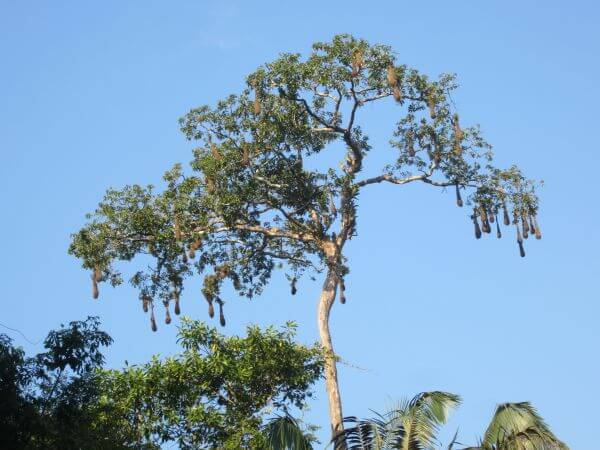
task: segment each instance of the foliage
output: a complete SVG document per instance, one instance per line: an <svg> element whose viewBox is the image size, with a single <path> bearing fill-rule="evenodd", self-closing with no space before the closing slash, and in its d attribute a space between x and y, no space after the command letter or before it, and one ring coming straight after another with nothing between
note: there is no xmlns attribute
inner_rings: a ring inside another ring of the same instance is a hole
<svg viewBox="0 0 600 450"><path fill-rule="evenodd" d="M333 440L335 448L341 448L345 444L349 450L390 450L394 449L411 450L435 449L439 444L436 435L440 425L446 423L450 410L460 404L460 398L452 394L434 391L421 393L411 400L388 412L369 419L346 418L344 422L352 424ZM568 446L559 440L552 432L533 406L527 402L520 403L506 403L498 406L479 446L464 448L462 450L568 450ZM447 449L451 450L457 443L458 431Z"/></svg>
<svg viewBox="0 0 600 450"><path fill-rule="evenodd" d="M25 361L24 353L21 349L13 347L9 338L5 335L0 335L0 415L2 419L0 423L0 448L23 448L28 441L29 434L27 430L37 420L35 407L26 399L27 389L31 376L28 365Z"/></svg>
<svg viewBox="0 0 600 450"><path fill-rule="evenodd" d="M304 450L312 448L312 429L288 415L290 409L302 408L311 396L310 386L322 375L323 359L319 346L307 347L294 342L295 326L291 322L281 330L249 327L246 337L226 337L200 322L185 321L180 332L180 342L184 349L183 354L160 361L157 357L143 366L128 366L121 370L102 369L104 359L99 349L112 343L112 339L99 329L98 318L91 317L49 333L44 344L47 351L29 358L4 335L0 337L0 449L159 449L161 444L177 442L181 448L225 449Z"/></svg>
<svg viewBox="0 0 600 450"><path fill-rule="evenodd" d="M507 403L498 406L479 446L466 449L477 450L568 450L568 446L559 440L551 431L548 426L530 403L526 402L519 403Z"/></svg>
<svg viewBox="0 0 600 450"><path fill-rule="evenodd" d="M342 448L345 443L350 450L379 450L392 449L415 450L434 447L436 434L439 425L446 423L450 410L460 404L460 397L450 393L436 391L420 393L409 401L405 401L392 411L374 418L361 420L355 417L349 417L344 420L349 426L339 435L334 438L335 448Z"/></svg>
<svg viewBox="0 0 600 450"><path fill-rule="evenodd" d="M0 447L13 449L82 448L114 449L123 448L112 438L114 430L109 423L100 429L94 420L98 411L94 405L99 393L94 371L105 362L100 349L111 344L112 340L107 334L99 330L99 320L90 316L87 320L72 322L66 327L50 332L44 342L45 351L33 357L26 357L22 349L14 347L7 336L0 334L0 409L3 419L0 423Z"/></svg>
<svg viewBox="0 0 600 450"><path fill-rule="evenodd" d="M311 436L306 434L298 420L288 414L275 417L268 422L264 429L267 437L268 446L274 450L285 450L289 449L300 450L312 450L312 441Z"/></svg>
<svg viewBox="0 0 600 450"><path fill-rule="evenodd" d="M307 398L311 396L310 387L322 374L323 360L319 346L307 347L293 342L294 326L290 323L281 332L271 328L262 331L256 327L249 327L245 337L226 337L201 322L184 320L180 332L180 343L184 350L182 354L162 360L155 358L145 365L128 367L123 370L107 370L102 373L102 397L100 403L123 419L122 429L128 429L127 435L136 437L129 445L156 447L165 442L176 442L183 449L205 448L210 449L270 449L268 442L282 442L274 437L290 438L289 449L309 449L310 439L286 413L290 407L302 408ZM265 422L268 417L279 410L284 419ZM289 427L290 423L295 426L294 431Z"/></svg>
<svg viewBox="0 0 600 450"><path fill-rule="evenodd" d="M444 73L436 81L397 61L392 48L339 34L330 42L316 43L307 59L288 52L247 76L247 87L240 94L232 94L213 106L196 107L181 119L181 128L187 138L198 142L187 172L178 164L164 174L165 188L131 185L119 190L110 189L84 228L74 234L70 250L92 274L95 297L98 282L123 283L120 268L114 263L149 254L152 265L140 260L130 281L139 291L144 310L151 310L151 323L155 330L154 306L162 302L167 309L167 324L170 320L169 305L174 302L177 313L185 279L197 273L204 278L203 292L212 318L216 302L224 325L222 286L226 280L242 296L251 297L262 292L276 267L284 267L293 294L303 273L326 270L341 291L340 298L344 302L344 278L349 269L343 251L345 243L357 234L357 208L362 190L383 182L398 186L413 183L456 190L458 206L463 206L462 191L473 210L471 216L477 237L490 230L495 220L500 237L499 219L516 225L520 250L524 256L523 241L530 233L541 237L536 219L538 203L534 190L536 184L526 179L515 165L505 170L492 165L492 150L477 128L462 125L453 107L450 94L456 87L455 77ZM372 148L367 133L358 123L367 105L391 101L397 104L395 129L388 149ZM365 169L367 157L375 151L385 153L389 162L382 167Z"/></svg>

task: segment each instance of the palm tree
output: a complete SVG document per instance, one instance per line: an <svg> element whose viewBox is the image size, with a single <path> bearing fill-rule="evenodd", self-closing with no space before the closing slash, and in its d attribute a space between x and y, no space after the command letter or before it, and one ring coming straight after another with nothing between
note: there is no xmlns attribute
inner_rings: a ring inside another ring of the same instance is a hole
<svg viewBox="0 0 600 450"><path fill-rule="evenodd" d="M267 436L268 450L313 450L311 439L306 435L298 421L287 413L286 415L277 416L270 420L264 428L265 435Z"/></svg>
<svg viewBox="0 0 600 450"><path fill-rule="evenodd" d="M469 447L463 450L569 450L568 446L558 439L551 431L548 426L532 405L528 401L518 403L506 403L498 406L494 415L478 447Z"/></svg>
<svg viewBox="0 0 600 450"><path fill-rule="evenodd" d="M360 420L355 417L348 417L343 421L350 425L332 441L336 449L342 447L344 443L349 450L431 450L438 444L436 434L440 426L447 421L450 410L460 404L460 397L449 393L435 391L421 393L388 413L378 414L373 418ZM499 404L479 446L471 447L463 447L462 450L569 450L568 446L558 439L532 405L527 402ZM456 434L447 449L452 450L457 443L459 445Z"/></svg>
<svg viewBox="0 0 600 450"><path fill-rule="evenodd" d="M378 414L375 418L360 420L355 417L348 417L343 420L348 425L343 432L334 438L333 443L335 448L343 448L344 443L349 450L386 450L390 449L415 450L432 449L436 442L436 434L440 425L446 423L450 410L460 404L460 397L446 392L433 391L419 394L409 401L404 401L395 409L383 415Z"/></svg>

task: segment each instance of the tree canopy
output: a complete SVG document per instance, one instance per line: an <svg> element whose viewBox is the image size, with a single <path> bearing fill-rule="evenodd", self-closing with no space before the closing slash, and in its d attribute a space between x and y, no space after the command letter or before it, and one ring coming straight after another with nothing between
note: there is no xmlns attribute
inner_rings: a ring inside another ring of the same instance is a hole
<svg viewBox="0 0 600 450"><path fill-rule="evenodd" d="M221 286L226 279L243 297L258 295L282 261L294 294L299 277L308 269L322 270L332 265L341 284L347 269L340 248L358 232L356 210L361 190L376 183L404 184L418 182L432 186L455 188L459 207L465 202L474 208L470 214L478 238L496 222L500 236L499 222L516 224L519 244L531 233L541 237L535 218L538 206L533 183L525 178L516 166L501 170L492 165L492 150L477 127L462 125L449 95L457 87L454 76L445 74L434 80L399 62L389 46L372 44L341 34L328 43L316 43L307 59L290 52L263 66L247 77L247 88L220 101L214 107L200 106L181 119L181 127L188 139L198 142L187 172L179 163L163 176L167 186L159 190L151 186L131 185L119 190L110 189L86 226L74 235L70 249L93 274L93 285L105 280L117 285L123 281L116 261L129 261L141 254L151 255L155 263L134 273L129 282L140 289L140 297L145 305L160 301L179 310L179 296L184 286L184 279L200 272L211 317L214 313L213 302L222 307ZM398 104L395 130L386 149L372 149L367 132L358 124L365 104L391 100ZM375 173L365 174L363 161L374 151L389 154L389 162ZM339 165L319 167L309 161L324 151L340 159Z"/></svg>
<svg viewBox="0 0 600 450"><path fill-rule="evenodd" d="M102 397L99 403L124 419L121 427L136 439L131 445L142 443L159 447L162 443L175 442L181 449L271 449L269 432L275 440L277 431L290 420L289 413L303 408L310 397L312 384L322 375L323 357L319 346L307 347L294 342L294 327L291 323L280 331L270 328L263 331L256 327L249 327L245 337L226 337L201 322L187 320L182 323L179 342L184 350L180 355L164 359L156 358L144 365L127 367L122 370L107 370L102 372ZM300 434L307 444L311 435ZM107 421L114 421L114 417L106 417Z"/></svg>
<svg viewBox="0 0 600 450"><path fill-rule="evenodd" d="M99 320L93 316L83 321L70 322L68 326L50 332L44 342L45 351L32 357L26 357L22 349L14 347L11 340L5 335L0 335L0 412L2 416L0 423L0 447L10 449L86 448L113 449L123 448L118 441L113 439L115 429L114 422L106 423L101 428L96 420L98 411L94 405L100 393L94 371L103 365L104 359L101 349L113 343L111 337L99 329Z"/></svg>
<svg viewBox="0 0 600 450"><path fill-rule="evenodd" d="M100 349L111 344L113 339L99 329L98 318L90 317L49 333L45 341L46 351L29 358L4 335L0 336L0 447L8 449L159 449L165 444L176 444L183 449L218 449L303 450L312 448L314 427L303 423L290 414L302 412L312 394L312 385L322 375L324 359L319 345L307 346L294 342L295 326L291 322L281 329L249 327L244 337L226 337L201 322L186 320L180 330L181 354L163 359L156 357L146 364L110 370L103 368L104 358Z"/></svg>

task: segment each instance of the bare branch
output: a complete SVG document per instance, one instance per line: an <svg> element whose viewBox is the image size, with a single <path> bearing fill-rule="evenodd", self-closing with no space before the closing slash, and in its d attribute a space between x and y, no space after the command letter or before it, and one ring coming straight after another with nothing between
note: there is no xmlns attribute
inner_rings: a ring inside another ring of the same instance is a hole
<svg viewBox="0 0 600 450"><path fill-rule="evenodd" d="M308 243L313 243L317 240L309 233L303 233L284 230L276 227L268 228L257 225L253 225L246 223L239 222L231 226L220 226L216 228L208 228L204 227L195 229L194 232L199 235L205 235L224 232L245 231L258 233L268 237L275 237L288 239Z"/></svg>
<svg viewBox="0 0 600 450"><path fill-rule="evenodd" d="M313 89L313 93L318 96L321 97L328 98L332 100L336 103L340 102L339 101L339 97L336 97L328 93L323 92L319 92L316 87L314 88Z"/></svg>
<svg viewBox="0 0 600 450"><path fill-rule="evenodd" d="M333 133L337 131L333 128L329 127L322 127L320 128L311 128L311 132L326 132Z"/></svg>
<svg viewBox="0 0 600 450"><path fill-rule="evenodd" d="M375 101L387 97L394 95L391 93L382 93L377 95L376 96L364 98L362 101L364 103Z"/></svg>
<svg viewBox="0 0 600 450"><path fill-rule="evenodd" d="M387 182L399 185L406 184L415 181L420 181L424 180L427 176L426 174L416 175L404 178L398 178L393 176L389 174L384 174L382 175L362 180L356 183L356 186L361 187L372 184Z"/></svg>

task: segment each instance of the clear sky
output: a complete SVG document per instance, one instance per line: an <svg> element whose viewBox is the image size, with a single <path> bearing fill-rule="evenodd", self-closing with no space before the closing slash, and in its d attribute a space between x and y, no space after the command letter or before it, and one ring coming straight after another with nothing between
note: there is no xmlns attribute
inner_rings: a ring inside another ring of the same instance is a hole
<svg viewBox="0 0 600 450"><path fill-rule="evenodd" d="M34 342L60 323L98 314L116 342L108 353L109 366L146 361L152 353L169 354L176 350L174 325L153 334L131 287L103 288L100 301L91 300L89 275L66 253L71 233L84 223L84 214L94 208L107 187L159 182L163 172L176 162L188 162L192 146L178 130L177 119L189 109L240 90L246 74L285 51L306 52L312 42L345 32L396 48L400 60L433 76L443 72L457 72L461 87L454 97L464 122L480 124L503 166L517 162L530 177L545 180L539 217L544 239L526 243L527 257L521 260L514 238L474 240L467 209L456 209L452 193L425 186L373 186L361 199L358 236L347 249L351 264L347 305L335 305L332 315L334 346L346 363L339 368L345 415L369 415L369 408L381 410L393 400L435 388L461 394L465 400L442 435L446 439L459 427L461 442L474 444L498 402L531 400L562 439L578 450L598 448L597 405L600 401L599 316L598 163L600 5L593 1L346 1L342 2L142 1L2 1L0 5L0 190L1 202L0 323L19 329ZM278 324L292 318L300 324L300 339L308 343L317 339L315 319L319 283L306 281L293 299L283 278L277 276L265 295L250 302L233 297L228 304L228 333L242 333L247 323ZM376 150L386 150L392 110L372 108L368 125ZM198 279L189 285L181 304L185 315L207 319ZM307 418L328 430L326 399L322 386ZM39 350L15 333L9 333L28 350Z"/></svg>

